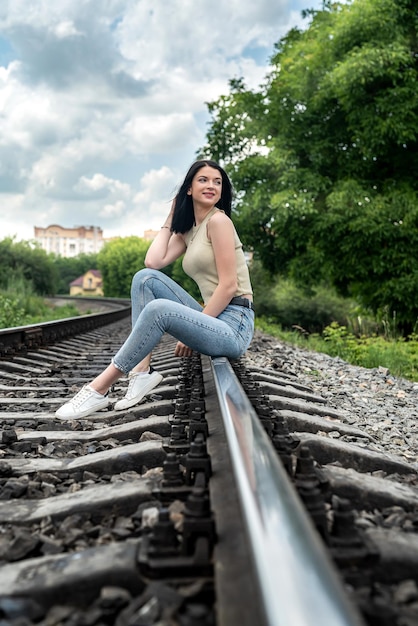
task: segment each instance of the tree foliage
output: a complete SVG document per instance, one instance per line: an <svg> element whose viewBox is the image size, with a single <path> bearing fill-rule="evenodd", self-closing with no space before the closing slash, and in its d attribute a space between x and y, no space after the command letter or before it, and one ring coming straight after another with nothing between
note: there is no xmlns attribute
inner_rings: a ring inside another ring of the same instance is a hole
<svg viewBox="0 0 418 626"><path fill-rule="evenodd" d="M418 14L414 0L354 0L346 4L326 2L322 11L308 11L309 21L305 30L293 29L277 43L269 75L257 91L246 90L243 80L231 81L229 94L208 105L212 118L203 154L213 156L225 165L238 192L236 199L237 225L244 242L272 273L284 274L306 285L327 281L345 295L351 295L375 312L383 308L396 312L399 320L409 327L416 321L418 294L418 184L416 175L418 150Z"/></svg>
<svg viewBox="0 0 418 626"><path fill-rule="evenodd" d="M130 297L130 291L132 278L135 273L145 267L144 261L150 242L135 236L117 239L106 244L98 254L98 269L102 272L104 295L110 297Z"/></svg>
<svg viewBox="0 0 418 626"><path fill-rule="evenodd" d="M39 295L50 295L55 293L58 278L56 269L52 260L45 251L38 247L35 243L28 241L22 241L16 242L14 238L7 237L0 241L0 289L12 291L14 283L23 281L29 284L35 293Z"/></svg>
<svg viewBox="0 0 418 626"><path fill-rule="evenodd" d="M91 254L81 254L75 257L62 257L58 255L53 255L53 261L57 271L58 275L57 294L68 294L70 289L70 283L74 280L83 275L90 269L98 269L98 253L93 253Z"/></svg>

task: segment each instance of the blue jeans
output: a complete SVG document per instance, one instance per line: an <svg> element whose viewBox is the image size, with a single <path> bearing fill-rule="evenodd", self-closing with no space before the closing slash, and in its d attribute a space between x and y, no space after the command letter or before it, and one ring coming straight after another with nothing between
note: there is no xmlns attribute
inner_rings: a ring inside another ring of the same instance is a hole
<svg viewBox="0 0 418 626"><path fill-rule="evenodd" d="M222 356L230 358L239 358L247 349L252 339L254 330L254 311L238 305L228 305L217 318L202 313L202 306L174 281L159 270L143 269L136 273L133 279L131 289L132 311L132 331L112 361L117 368L126 374L152 351L159 342L163 334L167 333L197 352L215 357Z"/></svg>

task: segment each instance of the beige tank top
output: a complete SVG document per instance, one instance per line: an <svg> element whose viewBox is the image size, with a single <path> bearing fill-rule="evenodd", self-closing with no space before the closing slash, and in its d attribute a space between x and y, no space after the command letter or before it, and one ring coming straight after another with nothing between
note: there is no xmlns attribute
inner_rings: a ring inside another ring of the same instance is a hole
<svg viewBox="0 0 418 626"><path fill-rule="evenodd" d="M185 234L186 251L183 258L182 266L184 270L197 284L201 292L204 303L206 304L212 295L219 282L213 250L211 242L207 236L207 225L210 218L218 210L215 206L200 224L194 227ZM253 293L250 280L248 268L243 251L242 244L234 227L235 239L235 250L237 273L237 281L238 287L235 296L239 296Z"/></svg>

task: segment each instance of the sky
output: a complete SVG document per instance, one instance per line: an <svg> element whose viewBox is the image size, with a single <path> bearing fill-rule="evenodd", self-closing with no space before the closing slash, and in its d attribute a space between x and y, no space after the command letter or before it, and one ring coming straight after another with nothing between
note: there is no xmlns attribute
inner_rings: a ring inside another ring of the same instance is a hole
<svg viewBox="0 0 418 626"><path fill-rule="evenodd" d="M135 235L141 237L146 229L159 229L169 211L171 201L198 151L204 145L209 119L206 103L228 93L229 79L242 77L248 88L257 89L268 73L275 43L293 27L304 28L307 24L300 14L304 8L321 9L322 0L135 0L0 0L0 238L33 239L35 226L46 227L54 223L69 228L82 225L102 227L104 238Z"/></svg>

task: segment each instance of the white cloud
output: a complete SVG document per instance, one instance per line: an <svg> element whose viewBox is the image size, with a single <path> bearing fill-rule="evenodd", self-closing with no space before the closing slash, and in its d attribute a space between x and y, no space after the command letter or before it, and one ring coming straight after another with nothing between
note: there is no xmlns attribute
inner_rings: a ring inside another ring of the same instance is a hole
<svg viewBox="0 0 418 626"><path fill-rule="evenodd" d="M76 190L87 197L96 198L108 197L110 195L118 197L130 198L132 194L130 185L107 177L100 173L96 173L90 178L82 176L75 187ZM104 213L104 215L110 215L114 213L114 211L110 210ZM116 203L114 204L119 206L118 210L120 214L120 207L123 204Z"/></svg>
<svg viewBox="0 0 418 626"><path fill-rule="evenodd" d="M100 212L100 216L106 218L110 217L113 218L118 218L122 216L125 210L125 203L122 201L118 201L113 204L106 204Z"/></svg>
<svg viewBox="0 0 418 626"><path fill-rule="evenodd" d="M227 92L229 79L242 76L249 87L255 88L262 82L274 44L297 21L302 0L220 0L210 5L202 0L108 0L100 4L95 0L2 0L0 6L0 237L16 233L25 238L33 237L33 227L57 223L67 226L83 223L101 225L106 235L141 233L148 228L158 228L167 214L174 191L205 139L206 103ZM2 55L2 43L7 42L7 54ZM306 6L321 2L306 0Z"/></svg>
<svg viewBox="0 0 418 626"><path fill-rule="evenodd" d="M130 218L130 223L142 229L142 231L149 229L147 228L157 229L161 226L170 210L172 200L176 192L179 183L178 174L166 166L164 166L157 170L151 170L147 172L141 177L138 190L133 199L133 206Z"/></svg>
<svg viewBox="0 0 418 626"><path fill-rule="evenodd" d="M178 146L197 137L198 133L195 121L191 113L173 113L165 115L146 116L144 115L135 117L129 120L121 132L130 140L134 152L136 148L141 153L148 154L169 152L173 150L178 150Z"/></svg>
<svg viewBox="0 0 418 626"><path fill-rule="evenodd" d="M151 170L147 172L141 177L140 184L140 188L133 200L135 204L143 206L152 202L154 198L159 198L163 204L167 204L170 198L174 197L176 190L176 185L178 182L173 171L166 166L164 166L158 170ZM167 211L168 213L169 208L168 206Z"/></svg>
<svg viewBox="0 0 418 626"><path fill-rule="evenodd" d="M249 43L269 45L274 41L286 20L288 2L284 0L276 2L265 0L256 3L248 0L227 0L209 5L205 2L193 0L181 0L157 3L152 0L144 0L132 4L117 27L119 47L124 57L132 61L137 75L145 79L163 75L170 69L180 67L191 77L198 75L203 79L227 72L230 61L241 55L244 49ZM145 37L137 34L148 32L151 36Z"/></svg>
<svg viewBox="0 0 418 626"><path fill-rule="evenodd" d="M67 20L57 23L53 29L54 34L60 39L63 39L68 37L77 36L82 36L82 34L75 26L72 20Z"/></svg>

